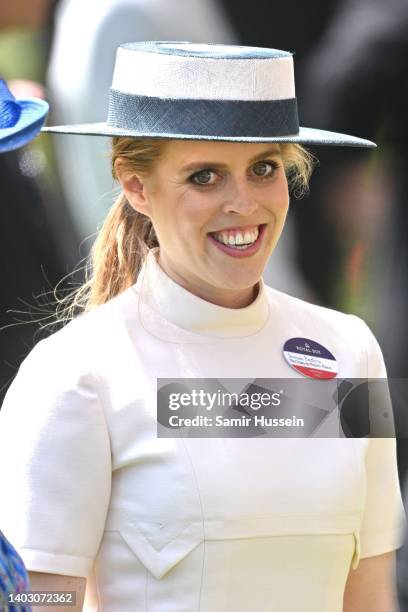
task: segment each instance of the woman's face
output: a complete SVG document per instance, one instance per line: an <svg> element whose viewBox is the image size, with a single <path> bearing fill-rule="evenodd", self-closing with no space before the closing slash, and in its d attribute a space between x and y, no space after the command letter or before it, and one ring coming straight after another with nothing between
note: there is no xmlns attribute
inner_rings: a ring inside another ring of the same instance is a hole
<svg viewBox="0 0 408 612"><path fill-rule="evenodd" d="M248 305L254 298L254 289L279 238L285 221L289 203L288 186L278 144L175 140L166 143L163 156L148 178L122 181L128 199L135 208L151 218L160 246L160 265L169 276L188 290L202 298L220 305L237 308Z"/></svg>

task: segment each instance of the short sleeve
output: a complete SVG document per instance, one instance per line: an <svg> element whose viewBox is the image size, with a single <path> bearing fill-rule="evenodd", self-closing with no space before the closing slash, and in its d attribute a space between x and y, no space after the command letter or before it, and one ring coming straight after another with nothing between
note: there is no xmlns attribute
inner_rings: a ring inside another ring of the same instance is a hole
<svg viewBox="0 0 408 612"><path fill-rule="evenodd" d="M366 491L364 509L360 530L360 558L379 555L399 548L403 544L406 525L406 518L401 493L398 473L395 437L368 438L365 459ZM369 328L362 320L358 319L363 328L367 353L367 377L371 379L378 378L387 379L386 367L379 344Z"/></svg>
<svg viewBox="0 0 408 612"><path fill-rule="evenodd" d="M394 438L370 438L365 458L366 480L366 494L363 515L360 530L360 558L379 555L396 549L403 545L406 522L405 514L401 496L396 459L396 444Z"/></svg>
<svg viewBox="0 0 408 612"><path fill-rule="evenodd" d="M79 356L56 340L58 333L38 343L23 362L6 395L0 414L0 486L2 493L0 508L0 528L19 553L28 570L86 577L90 572L103 534L111 486L111 460L109 438L105 420L95 388L94 376L78 369Z"/></svg>

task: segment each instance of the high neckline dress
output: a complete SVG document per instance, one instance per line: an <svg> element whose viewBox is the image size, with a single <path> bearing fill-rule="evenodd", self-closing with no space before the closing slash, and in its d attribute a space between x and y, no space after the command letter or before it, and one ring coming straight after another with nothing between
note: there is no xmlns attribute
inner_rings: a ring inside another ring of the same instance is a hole
<svg viewBox="0 0 408 612"><path fill-rule="evenodd" d="M29 570L88 577L85 611L114 612L342 612L345 581L361 559L393 550L402 544L405 519L399 492L394 438L165 437L157 436L157 379L216 379L238 393L248 379L302 378L284 359L283 346L288 338L308 338L325 346L336 357L340 377L385 377L385 369L379 345L366 325L357 317L312 305L277 291L260 282L257 297L247 308L226 309L196 297L167 276L157 263L158 249L150 251L136 284L106 304L77 319L38 344L23 363L0 412L0 466L6 457L11 468L0 470L0 484L11 492L0 508L0 526L20 554ZM19 448L10 443L19 435Z"/></svg>

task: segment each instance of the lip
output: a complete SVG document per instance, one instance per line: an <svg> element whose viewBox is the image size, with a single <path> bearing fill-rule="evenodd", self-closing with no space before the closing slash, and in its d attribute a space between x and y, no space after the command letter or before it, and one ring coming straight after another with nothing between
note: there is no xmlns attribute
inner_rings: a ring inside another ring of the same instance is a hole
<svg viewBox="0 0 408 612"><path fill-rule="evenodd" d="M209 232L208 236L209 240L221 251L233 257L240 258L250 257L251 256L258 252L261 247L262 243L263 236L265 232L266 224L261 224L258 226L248 226L237 228L227 228L230 229L243 229L259 227L259 234L257 239L248 249L242 250L236 249L217 241Z"/></svg>

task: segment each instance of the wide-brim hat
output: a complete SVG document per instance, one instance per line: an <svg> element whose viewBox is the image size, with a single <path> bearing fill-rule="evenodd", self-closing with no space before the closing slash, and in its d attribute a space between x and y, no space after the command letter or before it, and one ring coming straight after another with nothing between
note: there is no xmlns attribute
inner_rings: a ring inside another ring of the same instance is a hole
<svg viewBox="0 0 408 612"><path fill-rule="evenodd" d="M48 113L49 107L47 102L36 98L16 99L8 88L4 80L0 80L0 153L11 151L20 148L32 140L38 135Z"/></svg>
<svg viewBox="0 0 408 612"><path fill-rule="evenodd" d="M108 116L106 122L46 127L43 131L58 133L107 136L123 136L247 142L278 142L317 145L336 145L360 147L375 147L374 142L349 135L300 126L295 91L293 53L273 49L232 45L166 41L149 41L123 44L118 48L112 84L109 94Z"/></svg>

